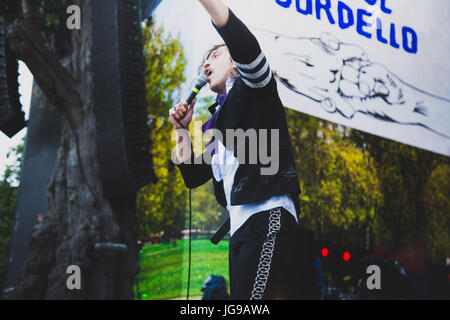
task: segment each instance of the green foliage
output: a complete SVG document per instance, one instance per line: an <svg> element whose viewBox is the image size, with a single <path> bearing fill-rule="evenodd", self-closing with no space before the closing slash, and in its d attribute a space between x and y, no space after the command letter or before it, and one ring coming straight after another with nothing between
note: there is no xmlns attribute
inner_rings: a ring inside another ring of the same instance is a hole
<svg viewBox="0 0 450 320"><path fill-rule="evenodd" d="M449 167L448 158L413 147L353 130L351 134L351 138L359 148L367 151L373 156L381 184L384 200L383 205L378 208L376 216L377 229L374 233L376 243L390 248L394 251L407 244L418 241L422 243L427 243L430 255L433 260L443 262L442 254L450 255L449 247L443 243L450 235L450 228L445 229L445 222L448 226L448 213L450 209L449 205L448 180L443 179L439 174L445 175ZM433 195L429 192L433 189Z"/></svg>
<svg viewBox="0 0 450 320"><path fill-rule="evenodd" d="M23 142L16 147L9 149L7 157L9 157L14 154L17 160L15 164L7 166L5 171L3 180L0 183L0 288L3 288L3 281L5 277L6 268L8 264L8 261L15 214L16 209L17 189L19 189L10 183L16 183L20 175L20 170L22 161L23 149Z"/></svg>
<svg viewBox="0 0 450 320"><path fill-rule="evenodd" d="M423 199L429 214L427 217L429 225L427 244L431 252L431 256L434 262L441 263L448 257L450 256L450 168L449 163L447 160L446 163L440 163L432 172L426 184Z"/></svg>
<svg viewBox="0 0 450 320"><path fill-rule="evenodd" d="M226 210L217 203L213 187L213 183L212 180L192 191L192 227L195 229L200 229L208 231L215 231L226 217ZM193 123L204 123L212 116L207 108L216 100L212 95L208 97L200 98L195 106L195 111L193 119ZM202 135L200 126L191 125L191 136ZM203 141L201 146L194 146L194 151L196 154L200 154L204 152L206 143Z"/></svg>
<svg viewBox="0 0 450 320"><path fill-rule="evenodd" d="M20 172L23 159L24 143L25 138L23 138L21 143L15 147L11 148L7 153L7 159L11 158L11 156L15 156L16 160L13 164L9 164L5 166L4 176L3 179L7 182L12 185L18 185L20 178Z"/></svg>
<svg viewBox="0 0 450 320"><path fill-rule="evenodd" d="M148 120L152 145L152 153L158 182L145 187L138 193L137 205L138 211L138 221L140 236L164 232L164 241L173 238L178 238L184 226L187 203L187 192L181 177L176 168L169 169L169 164L173 143L171 137L173 129L168 116L168 109L174 105L174 93L180 84L185 81L183 73L186 62L182 48L178 40L166 35L162 27L158 28L154 25L149 25L144 27L142 31L143 35L146 65L146 96Z"/></svg>
<svg viewBox="0 0 450 320"><path fill-rule="evenodd" d="M0 288L3 288L3 281L5 277L5 274L8 263L9 253L13 229L15 210L17 194L17 187L14 187L4 180L0 182Z"/></svg>
<svg viewBox="0 0 450 320"><path fill-rule="evenodd" d="M365 248L372 249L382 246L389 248L393 252L408 244L419 241L428 245L430 257L436 262L443 262L444 257L450 256L450 225L449 162L448 158L409 146L358 131L349 129L303 114L287 109L287 117L302 190L301 198L302 220L303 225L313 230L317 236L328 238L338 242L359 245L365 244Z"/></svg>
<svg viewBox="0 0 450 320"><path fill-rule="evenodd" d="M287 109L287 119L302 190L301 199L301 223L315 232L316 236L371 249L387 245L394 251L407 244L417 240L427 243L433 259L441 262L444 256L449 256L449 189L448 183L449 162L447 158L422 150L347 128ZM149 26L143 29L147 62L147 95L149 119L158 183L143 189L138 198L142 235L164 231L175 234L184 226L188 195L178 171L170 171L166 168L174 144L170 139L173 130L168 118L168 109L174 104L178 86L184 81L183 72L185 63L182 50L177 41L166 35L161 27ZM221 207L216 203L211 182L193 191L193 228L215 229L219 223ZM194 120L206 121L210 115L204 106L208 106L213 98L209 97L197 103ZM196 154L204 151L196 148ZM191 135L194 129L191 125Z"/></svg>
<svg viewBox="0 0 450 320"><path fill-rule="evenodd" d="M377 206L383 201L379 183L373 161L369 153L356 148L348 138L349 130L337 125L287 109L287 119L293 146L294 155L302 189L301 200L301 224L315 231L317 237L331 238L335 241L368 246L367 231L372 225Z"/></svg>
<svg viewBox="0 0 450 320"><path fill-rule="evenodd" d="M188 191L176 167L169 171L168 164L175 144L171 140L173 129L168 116L168 111L176 102L179 98L178 88L186 80L183 74L186 63L183 50L178 40L165 33L163 28L151 24L143 28L143 34L146 64L147 111L152 143L152 153L155 165L155 171L158 178L157 183L144 187L138 195L138 209L139 223L141 236L163 232L165 236L163 240L168 241L179 236L179 232L186 227L186 213L188 209ZM209 230L217 228L220 218L221 207L216 203L211 182L192 191L192 197L193 227ZM196 104L193 122L198 121L206 121L210 116L206 107L212 104L213 97L199 98ZM190 126L192 136L201 132L194 132L195 126ZM196 153L202 153L202 146L194 148Z"/></svg>
<svg viewBox="0 0 450 320"><path fill-rule="evenodd" d="M216 200L214 192L213 185L212 181L209 182L197 188L192 191L192 196L193 200L192 207L192 225L193 229L200 229L204 231L215 231L220 225L227 215L226 214L226 210L219 205Z"/></svg>
<svg viewBox="0 0 450 320"><path fill-rule="evenodd" d="M155 119L161 119L169 122L168 113L169 108L173 106L179 86L186 80L184 76L184 70L186 63L183 49L178 39L174 39L170 34L165 34L163 27L157 27L153 24L145 26L142 31L144 46L144 54L146 62L146 84L147 94L146 99L148 106L149 117L152 124Z"/></svg>

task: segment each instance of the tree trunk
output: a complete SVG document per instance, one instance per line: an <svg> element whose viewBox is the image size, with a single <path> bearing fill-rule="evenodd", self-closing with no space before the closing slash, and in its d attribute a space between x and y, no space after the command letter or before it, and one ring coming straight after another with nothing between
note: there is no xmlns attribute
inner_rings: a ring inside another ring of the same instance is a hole
<svg viewBox="0 0 450 320"><path fill-rule="evenodd" d="M16 25L11 28L9 36L17 43L13 47L21 59L28 65L40 87L49 100L64 116L63 132L56 165L49 188L48 199L48 211L42 222L34 227L30 242L31 256L25 265L20 284L16 287L14 298L31 299L133 299L133 279L137 271L137 249L134 231L136 202L136 194L126 199L117 199L114 204L106 198L101 182L96 140L96 126L93 95L93 77L91 61L92 43L92 23L91 0L79 0L78 4L82 7L82 30L72 32L73 56L66 61L65 71L73 78L68 79L71 83L59 83L57 79L49 79L43 64L48 63L49 56L39 61L39 54L27 50L33 49L28 35L34 32L28 24ZM81 289L69 290L66 283L70 275L65 272L70 265L78 265L81 270ZM126 252L97 251L93 248L97 242L110 242L127 244Z"/></svg>

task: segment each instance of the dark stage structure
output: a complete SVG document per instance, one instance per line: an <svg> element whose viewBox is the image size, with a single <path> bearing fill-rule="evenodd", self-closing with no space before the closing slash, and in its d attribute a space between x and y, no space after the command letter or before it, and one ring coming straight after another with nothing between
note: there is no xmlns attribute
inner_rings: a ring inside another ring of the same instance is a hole
<svg viewBox="0 0 450 320"><path fill-rule="evenodd" d="M153 169L150 147L149 133L146 121L145 100L145 66L140 22L144 19L148 19L161 0L98 0L92 2L93 17L92 32L94 43L92 54L94 82L94 93L97 140L100 161L101 179L108 198L113 202L120 201L156 179ZM60 115L50 108L49 104L36 85L34 85L23 158L14 229L8 266L4 289L13 288L30 254L28 245L32 228L47 211L47 190L55 165L62 134L62 120ZM6 134L11 137L26 125L21 107L18 103L17 76L17 59L9 57L4 37L0 37L0 129ZM0 16L0 34L2 24Z"/></svg>

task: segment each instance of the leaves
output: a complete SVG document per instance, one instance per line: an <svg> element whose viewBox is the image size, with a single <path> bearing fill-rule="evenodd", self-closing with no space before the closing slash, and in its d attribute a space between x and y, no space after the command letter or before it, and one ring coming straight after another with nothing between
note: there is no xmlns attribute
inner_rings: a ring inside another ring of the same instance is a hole
<svg viewBox="0 0 450 320"><path fill-rule="evenodd" d="M7 153L7 159L10 159L12 155L16 160L13 164L6 164L4 174L3 180L7 182L12 185L19 185L20 173L21 167L23 159L24 144L25 136L20 144L10 149Z"/></svg>
<svg viewBox="0 0 450 320"><path fill-rule="evenodd" d="M187 191L178 170L170 166L171 152L174 145L171 138L173 128L168 117L168 111L175 101L176 91L179 85L185 81L183 73L186 63L183 50L178 40L172 38L170 34L166 35L162 27L157 27L153 24L143 27L144 52L146 64L146 93L148 121L152 146L152 153L158 182L143 188L138 194L137 202L138 216L138 223L141 236L164 232L164 239L179 238L180 232L184 227L187 204Z"/></svg>
<svg viewBox="0 0 450 320"><path fill-rule="evenodd" d="M314 230L317 236L354 244L365 244L366 225L370 223L376 207L382 202L382 196L375 166L370 154L359 149L348 139L349 129L303 114L288 110L287 115L288 123L293 146L297 169L301 181L302 193L301 197L302 217L302 224Z"/></svg>
<svg viewBox="0 0 450 320"><path fill-rule="evenodd" d="M426 240L431 254L436 261L442 261L442 257L450 255L449 240L449 162L447 158L408 146L354 130L297 112L288 109L286 113L300 183L302 190L300 223L315 232L317 236L335 241L373 249L386 244L394 250L418 238ZM183 51L177 40L165 34L162 28L147 26L144 30L145 48L147 63L147 93L149 124L152 133L153 153L159 182L144 189L139 195L138 205L145 231L154 233L170 229L171 224L176 225L176 230L183 228L188 196L181 178L176 169L171 173L166 167L174 143L170 140L172 129L168 119L168 110L173 104L179 94L177 88L184 81L183 70L185 63ZM193 190L193 228L213 229L217 226L221 209L215 200L211 183ZM197 105L195 116L204 122L210 115ZM209 105L211 101L207 100L196 103L204 106ZM196 154L202 150L195 149Z"/></svg>
<svg viewBox="0 0 450 320"><path fill-rule="evenodd" d="M315 232L317 237L326 238L338 242L361 246L365 244L366 248L373 249L381 246L389 248L393 252L406 245L419 240L428 245L430 257L436 262L443 262L444 257L450 256L450 198L449 159L442 156L355 130L353 130L306 115L288 110L287 117L300 183L303 191L301 195L302 224Z"/></svg>
<svg viewBox="0 0 450 320"><path fill-rule="evenodd" d="M0 183L0 287L3 287L2 281L5 279L5 274L8 263L9 254L15 214L16 206L17 192L18 188L12 184L17 184L20 174L20 170L22 162L24 145L22 140L20 144L9 150L7 155L8 159L11 155L15 155L16 161L13 165L7 165L5 171L3 179Z"/></svg>
<svg viewBox="0 0 450 320"><path fill-rule="evenodd" d="M427 243L432 257L435 262L443 262L446 258L450 256L450 216L449 212L450 204L450 166L446 163L440 163L433 171L427 181L423 198L429 213L428 217L429 229L429 234Z"/></svg>
<svg viewBox="0 0 450 320"><path fill-rule="evenodd" d="M450 256L450 247L445 243L450 238L450 229L448 225L448 212L450 212L448 179L444 180L450 170L448 158L406 145L353 130L351 134L351 140L360 148L370 153L374 160L381 186L384 202L376 211L374 218L375 229L373 234L377 245L387 247L394 251L408 244L418 241L428 244L430 257L436 262L443 262L443 255Z"/></svg>
<svg viewBox="0 0 450 320"><path fill-rule="evenodd" d="M169 170L167 165L175 144L171 139L173 129L168 116L168 111L179 99L179 86L186 80L183 73L186 63L183 49L178 40L165 33L163 28L149 25L143 29L144 47L146 62L146 78L148 123L151 131L152 151L158 182L142 189L138 196L138 211L141 235L155 234L163 232L166 240L179 237L181 229L187 227L185 218L188 208L188 193L178 169ZM220 222L225 216L215 199L212 183L210 182L192 191L192 220L193 228L199 228L209 230L217 228ZM213 103L211 96L197 100L193 122L197 120L204 122L208 119L210 115L206 107ZM191 125L191 135L197 135L199 128ZM201 146L194 146L194 152L199 154L203 151Z"/></svg>

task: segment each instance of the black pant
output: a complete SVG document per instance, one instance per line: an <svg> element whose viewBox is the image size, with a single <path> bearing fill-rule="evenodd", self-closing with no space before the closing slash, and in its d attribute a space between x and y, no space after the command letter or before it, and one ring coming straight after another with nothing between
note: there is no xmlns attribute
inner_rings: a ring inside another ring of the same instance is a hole
<svg viewBox="0 0 450 320"><path fill-rule="evenodd" d="M231 299L235 300L264 299L299 299L300 289L300 280L298 230L298 225L293 216L282 207L272 209L254 214L234 233L230 240L229 262L230 284Z"/></svg>

